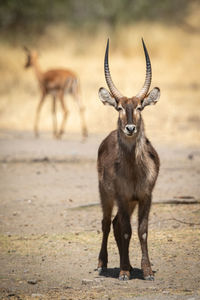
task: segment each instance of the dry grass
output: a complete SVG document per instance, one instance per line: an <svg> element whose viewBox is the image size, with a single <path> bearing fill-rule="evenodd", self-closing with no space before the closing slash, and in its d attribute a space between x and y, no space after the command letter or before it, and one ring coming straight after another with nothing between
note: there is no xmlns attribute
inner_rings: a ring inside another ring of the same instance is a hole
<svg viewBox="0 0 200 300"><path fill-rule="evenodd" d="M41 68L46 69L60 66L75 70L79 75L81 81L83 101L87 109L86 113L87 121L90 133L103 132L108 132L116 127L117 114L112 108L103 106L98 99L97 93L99 86L106 86L103 71L103 62L106 40L109 35L111 40L110 55L110 65L114 82L122 93L131 96L139 90L144 81L145 69L145 62L140 38L144 37L150 53L153 69L153 79L152 86L159 86L162 92L160 102L154 107L148 107L144 113L147 133L153 138L165 142L178 142L190 144L199 144L200 138L200 116L198 106L200 94L199 72L198 64L200 57L199 51L200 45L199 34L194 32L185 32L181 27L168 27L158 24L139 24L135 26L121 27L116 29L114 36L110 36L109 29L105 27L93 35L71 32L62 26L49 27L39 41L37 47L41 55L40 60ZM32 70L24 71L25 56L21 47L12 48L8 45L0 44L0 72L2 80L0 86L0 129L32 130L35 111L39 98L39 91ZM67 123L66 130L72 132L79 132L79 127L75 128L74 123L79 123L79 117L77 109L71 98L67 99L70 115ZM41 130L51 130L51 101L47 100L43 108L40 126ZM194 11L188 20L192 25L198 19L199 13ZM59 122L62 116L59 109L58 116Z"/></svg>

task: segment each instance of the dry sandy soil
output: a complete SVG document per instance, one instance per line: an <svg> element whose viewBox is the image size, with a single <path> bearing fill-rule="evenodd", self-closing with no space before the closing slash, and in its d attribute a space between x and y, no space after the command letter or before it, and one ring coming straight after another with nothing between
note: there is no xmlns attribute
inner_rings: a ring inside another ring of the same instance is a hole
<svg viewBox="0 0 200 300"><path fill-rule="evenodd" d="M61 141L55 140L45 130L51 130L51 101L49 96L43 108L39 126L42 133L40 139L34 139L32 131L36 108L40 96L37 82L32 69L24 71L25 57L21 40L14 43L0 42L0 226L0 299L76 299L167 300L172 299L195 300L200 299L200 188L200 117L199 110L200 88L200 70L197 65L200 59L200 46L199 31L187 30L179 24L173 27L152 22L116 28L115 33L105 27L91 36L78 31L71 31L62 25L51 26L43 32L37 42L31 44L40 52L39 63L43 70L59 67L72 69L79 75L81 84L81 94L86 110L86 119L90 134L87 141L81 142L78 110L72 98L66 96L66 104L70 112L66 127L67 134ZM99 205L96 165L96 158L98 146L107 133L116 127L116 113L111 107L103 106L98 99L98 89L105 84L103 68L103 60L107 37L110 37L110 67L114 83L123 94L131 97L138 92L144 82L145 70L145 61L140 37L144 37L152 61L153 73L152 87L159 86L161 90L161 99L156 106L150 107L143 112L147 134L160 155L161 167L159 178L155 188L149 228L149 251L155 276L155 282L143 281L140 267L141 252L137 236L137 212L132 218L133 232L130 248L130 256L133 269L131 281L121 282L117 279L119 271L119 258L112 231L109 240L109 270L100 277L95 270L101 241L101 209ZM186 22L199 28L199 5ZM58 122L61 122L62 114L58 103Z"/></svg>
<svg viewBox="0 0 200 300"><path fill-rule="evenodd" d="M49 134L43 133L41 139L35 140L30 132L20 132L2 131L0 138L0 241L0 299L135 299L164 299L180 299L195 300L200 299L200 225L199 221L200 215L200 148L154 143L161 157L161 170L155 190L150 218L149 237L149 249L152 265L155 272L155 282L149 282L142 280L140 265L141 254L137 234L137 220L135 212L132 220L133 232L130 249L131 262L134 267L131 280L127 282L120 282L117 278L119 271L119 260L117 248L111 232L109 240L109 269L100 277L95 270L101 238L101 209L99 205L96 166L96 152L102 136L91 136L83 144L79 136L66 135L62 141L53 140Z"/></svg>

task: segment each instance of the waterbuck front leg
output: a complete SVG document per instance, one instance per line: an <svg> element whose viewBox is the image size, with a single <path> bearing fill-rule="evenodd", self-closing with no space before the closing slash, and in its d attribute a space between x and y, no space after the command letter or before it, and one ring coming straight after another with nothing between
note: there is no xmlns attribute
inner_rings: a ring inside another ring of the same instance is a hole
<svg viewBox="0 0 200 300"><path fill-rule="evenodd" d="M115 238L119 252L120 259L120 263L122 260L122 242L124 237L121 231L121 225L119 221L119 212L118 212L113 220L113 229ZM129 272L132 268L131 264L129 262L129 271L125 271L121 272L120 275L120 279L122 279L124 280L129 278L130 277L130 273ZM137 204L137 201L136 201L132 200L134 201L129 202L129 208L128 210L129 214L129 218L130 218ZM126 237L127 237L126 233L125 236ZM122 274L122 278L121 276ZM131 239L131 236L130 237ZM129 241L130 243L130 240Z"/></svg>
<svg viewBox="0 0 200 300"><path fill-rule="evenodd" d="M123 241L124 237L127 239L127 233L124 234L124 236L123 238L122 230L122 226L120 221L119 220L119 215L118 212L113 220L113 227L114 235L117 245L119 253L120 259L120 269L119 280L128 280L130 277L131 266L129 261L129 257L128 259L125 263L124 258L124 257L126 250L124 252L124 246L126 246L127 245L123 245ZM129 241L130 243L130 240Z"/></svg>
<svg viewBox="0 0 200 300"><path fill-rule="evenodd" d="M119 221L119 217L118 212L112 222L113 224L113 229L114 235L117 245L119 253L120 259L121 262L122 246L121 233L121 229Z"/></svg>
<svg viewBox="0 0 200 300"><path fill-rule="evenodd" d="M111 222L111 218L113 206L113 200L109 197L107 195L104 190L100 184L100 195L102 208L103 212L102 227L102 232L103 234L101 247L99 255L98 263L98 267L97 267L99 274L105 269L107 268L108 258L107 246L108 238L110 230Z"/></svg>
<svg viewBox="0 0 200 300"><path fill-rule="evenodd" d="M138 234L140 242L142 253L141 267L143 272L144 279L147 280L154 280L154 276L152 271L148 253L148 247L147 243L148 233L148 220L151 203L151 197L148 197L148 198L140 200L139 202L138 217Z"/></svg>
<svg viewBox="0 0 200 300"><path fill-rule="evenodd" d="M132 233L132 230L130 221L130 217L129 213L125 210L123 210L119 209L118 213L119 219L119 228L121 235L121 241L119 238L119 242L121 242L121 244L119 248L120 256L120 269L119 280L126 280L130 279L130 273L131 267L129 257L129 246Z"/></svg>

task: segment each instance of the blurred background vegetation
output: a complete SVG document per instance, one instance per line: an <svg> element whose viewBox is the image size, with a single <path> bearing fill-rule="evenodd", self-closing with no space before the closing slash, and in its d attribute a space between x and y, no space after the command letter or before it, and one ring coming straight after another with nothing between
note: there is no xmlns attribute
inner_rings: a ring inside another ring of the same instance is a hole
<svg viewBox="0 0 200 300"><path fill-rule="evenodd" d="M102 106L98 98L97 93L100 86L105 85L103 69L103 62L106 40L110 36L110 60L112 76L119 90L125 95L132 96L137 93L144 81L145 69L144 55L141 44L141 37L144 37L151 57L153 69L153 79L152 86L159 86L161 90L161 99L155 108L150 108L144 112L148 133L163 140L173 140L190 143L200 143L200 115L196 108L199 106L200 90L200 71L197 65L200 60L200 0L194 0L78 0L0 0L0 75L2 79L0 83L0 129L7 130L27 130L32 131L36 107L40 96L37 82L32 70L24 70L25 58L24 45L36 49L39 53L39 63L42 70L58 67L68 68L73 70L79 75L81 83L82 98L86 108L86 116L90 133L107 132L116 127L116 113L109 107ZM71 109L66 128L67 132L81 132L73 127L74 121L79 122L79 115L71 97L66 97L67 106ZM42 113L40 126L41 130L51 131L51 101L46 101ZM62 115L58 108L58 119L61 120Z"/></svg>
<svg viewBox="0 0 200 300"><path fill-rule="evenodd" d="M6 35L18 32L26 34L31 32L37 34L41 34L49 24L63 23L75 30L87 29L92 31L98 29L102 24L107 24L111 29L115 30L116 26L127 24L134 24L142 21L157 22L161 22L171 26L175 24L179 24L179 26L184 26L189 30L194 30L196 29L186 22L186 18L190 11L191 5L195 3L199 5L199 0L161 0L108 0L53 0L2 0L0 3L0 28L2 33L6 31Z"/></svg>

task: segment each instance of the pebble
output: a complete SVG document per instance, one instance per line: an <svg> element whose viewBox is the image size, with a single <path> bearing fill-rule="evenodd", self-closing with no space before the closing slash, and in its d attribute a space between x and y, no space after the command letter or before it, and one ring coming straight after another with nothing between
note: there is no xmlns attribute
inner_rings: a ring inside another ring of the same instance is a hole
<svg viewBox="0 0 200 300"><path fill-rule="evenodd" d="M87 279L83 279L82 281L82 285L87 285L93 283L93 280Z"/></svg>
<svg viewBox="0 0 200 300"><path fill-rule="evenodd" d="M31 279L33 280L27 280L27 283L34 285L38 283L39 282L35 279Z"/></svg>
<svg viewBox="0 0 200 300"><path fill-rule="evenodd" d="M72 286L63 286L63 289L73 289Z"/></svg>
<svg viewBox="0 0 200 300"><path fill-rule="evenodd" d="M97 283L103 282L105 280L102 278L97 278L93 280Z"/></svg>
<svg viewBox="0 0 200 300"><path fill-rule="evenodd" d="M43 295L38 293L34 293L30 295L32 296L30 297L34 298L38 297L42 298L43 296Z"/></svg>

